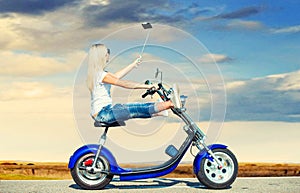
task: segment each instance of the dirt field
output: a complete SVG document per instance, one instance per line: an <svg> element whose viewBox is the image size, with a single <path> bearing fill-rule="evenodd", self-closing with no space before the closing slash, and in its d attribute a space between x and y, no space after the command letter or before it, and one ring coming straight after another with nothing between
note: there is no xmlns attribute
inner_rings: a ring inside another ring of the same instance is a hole
<svg viewBox="0 0 300 193"><path fill-rule="evenodd" d="M36 180L51 179L55 180L64 179L71 179L70 173L67 167L67 163L44 163L24 162L4 161L0 161L0 180ZM238 176L243 177L252 177L289 176L300 176L300 164L286 164L264 163L239 163L239 171ZM170 177L187 178L194 177L192 164L181 164L172 173L167 175L166 177ZM132 165L122 165L122 167L128 168L133 167L137 167Z"/></svg>

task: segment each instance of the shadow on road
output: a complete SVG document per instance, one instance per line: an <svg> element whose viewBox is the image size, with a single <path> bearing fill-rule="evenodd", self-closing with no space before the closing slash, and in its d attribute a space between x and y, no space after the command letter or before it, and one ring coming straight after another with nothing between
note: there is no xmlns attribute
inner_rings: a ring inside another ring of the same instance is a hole
<svg viewBox="0 0 300 193"><path fill-rule="evenodd" d="M123 190L128 189L147 189L166 188L171 187L176 185L177 186L181 186L193 188L198 189L207 189L207 187L206 187L199 182L192 182L187 180L179 179L174 179L158 178L160 179L141 180L133 181L121 182L118 180L113 180L111 184L107 185L104 189L119 189ZM71 188L80 190L82 188L77 185L77 184L73 184L69 186Z"/></svg>

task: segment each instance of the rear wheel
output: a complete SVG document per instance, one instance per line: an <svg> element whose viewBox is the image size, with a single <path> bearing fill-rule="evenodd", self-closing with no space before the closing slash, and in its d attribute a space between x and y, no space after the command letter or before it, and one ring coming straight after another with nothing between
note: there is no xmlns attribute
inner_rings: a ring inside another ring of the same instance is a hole
<svg viewBox="0 0 300 193"><path fill-rule="evenodd" d="M94 162L95 155L92 153L88 153L83 155L77 160L77 161L75 165L71 170L71 174L73 179L81 188L86 189L102 189L107 185L109 184L113 177L113 175L102 172L93 172L86 170L87 167L91 167L93 162ZM106 158L102 156L101 156L97 159L96 168L101 170L109 173L110 169L110 165Z"/></svg>
<svg viewBox="0 0 300 193"><path fill-rule="evenodd" d="M198 179L201 183L209 188L216 189L221 189L229 187L235 180L237 176L238 170L238 163L236 158L232 152L230 150L226 149L216 149L212 150L217 159L222 163L223 167L219 168L215 163L210 160L206 158L202 159L200 163L200 169L198 173L196 175Z"/></svg>

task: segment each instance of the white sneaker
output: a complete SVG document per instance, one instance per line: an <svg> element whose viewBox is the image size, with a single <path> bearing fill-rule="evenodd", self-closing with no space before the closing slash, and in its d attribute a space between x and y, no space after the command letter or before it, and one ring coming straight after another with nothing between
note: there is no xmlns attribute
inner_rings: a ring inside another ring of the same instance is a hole
<svg viewBox="0 0 300 193"><path fill-rule="evenodd" d="M159 116L168 117L169 113L168 114L168 110L165 110L158 113Z"/></svg>
<svg viewBox="0 0 300 193"><path fill-rule="evenodd" d="M168 114L168 110L163 110L165 111L162 111L156 114L159 116L161 116L168 117L169 113ZM162 102L164 101L160 98L156 101L161 102Z"/></svg>
<svg viewBox="0 0 300 193"><path fill-rule="evenodd" d="M173 84L173 88L172 86L173 92L172 91L171 95L170 99L172 103L173 103L175 108L180 108L182 107L180 98L179 93L179 89L177 84Z"/></svg>

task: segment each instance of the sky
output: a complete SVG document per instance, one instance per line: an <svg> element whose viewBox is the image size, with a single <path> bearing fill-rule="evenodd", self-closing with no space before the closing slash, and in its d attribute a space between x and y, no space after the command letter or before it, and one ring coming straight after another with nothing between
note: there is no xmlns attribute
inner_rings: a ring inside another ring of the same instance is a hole
<svg viewBox="0 0 300 193"><path fill-rule="evenodd" d="M300 162L300 153L294 151L294 146L299 146L300 126L300 25L299 2L295 0L281 1L256 1L252 0L239 2L230 0L204 1L164 1L78 0L30 1L0 0L0 140L0 160L67 161L72 152L86 142L95 142L98 130L92 127L92 123L88 116L88 96L83 84L85 77L85 58L88 47L95 42L103 42L111 48L112 54L109 70L115 71L129 63L138 55L147 32L139 27L142 22L151 22L153 26L143 57L144 62L126 78L142 82L147 77L152 77L157 67L164 71L164 77L169 84L178 80L182 92L189 95L187 106L199 126L215 134L215 142L227 144L242 162ZM128 127L112 131L110 142L112 149L122 149L136 151L143 156L147 154L146 150L153 151L151 155L168 143L162 136L170 135L170 141L179 141L176 136L180 134L180 125L171 114L169 118L129 122ZM113 96L116 101L144 101L139 98L141 92L114 89ZM121 152L120 159L129 162ZM140 135L146 130L148 139ZM158 128L148 127L150 123ZM171 127L176 127L176 132L172 131ZM141 131L138 127L148 128ZM129 126L135 128L130 131ZM186 160L193 159L187 156Z"/></svg>

